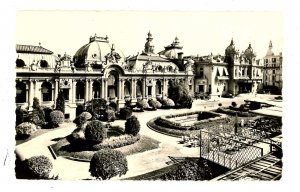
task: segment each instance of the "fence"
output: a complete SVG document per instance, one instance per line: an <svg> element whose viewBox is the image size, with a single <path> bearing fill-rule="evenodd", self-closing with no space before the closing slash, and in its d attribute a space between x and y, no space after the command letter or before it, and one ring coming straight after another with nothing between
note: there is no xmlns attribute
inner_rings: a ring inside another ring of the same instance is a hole
<svg viewBox="0 0 300 192"><path fill-rule="evenodd" d="M227 137L222 136L215 133L208 132L201 129L200 136L200 157L210 160L227 168L232 169L238 167L262 156L263 154L263 148L262 148L246 143L234 139L231 136Z"/></svg>

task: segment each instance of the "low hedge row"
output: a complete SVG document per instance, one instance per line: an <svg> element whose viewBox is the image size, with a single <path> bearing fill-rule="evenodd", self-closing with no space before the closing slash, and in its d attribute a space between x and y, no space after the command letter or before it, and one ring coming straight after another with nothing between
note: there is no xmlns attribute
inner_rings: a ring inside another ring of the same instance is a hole
<svg viewBox="0 0 300 192"><path fill-rule="evenodd" d="M235 116L237 114L238 117L253 117L257 115L248 112L238 111L232 110L227 108L223 108L221 107L217 109L216 112L219 113L223 113L228 115Z"/></svg>
<svg viewBox="0 0 300 192"><path fill-rule="evenodd" d="M130 145L136 142L140 139L140 135L136 135L136 136L126 134L116 137L111 137L103 141L102 143L98 144L92 146L92 150L99 150L108 148L113 149L121 147L128 145Z"/></svg>
<svg viewBox="0 0 300 192"><path fill-rule="evenodd" d="M188 136L194 132L191 130L185 130L173 129L167 128L163 126L158 125L155 121L157 120L155 119L151 119L153 120L150 120L147 124L150 128L158 132L175 137Z"/></svg>
<svg viewBox="0 0 300 192"><path fill-rule="evenodd" d="M180 123L173 122L161 117L159 117L155 120L155 124L168 128L182 130L186 130L186 128L183 128L180 124Z"/></svg>

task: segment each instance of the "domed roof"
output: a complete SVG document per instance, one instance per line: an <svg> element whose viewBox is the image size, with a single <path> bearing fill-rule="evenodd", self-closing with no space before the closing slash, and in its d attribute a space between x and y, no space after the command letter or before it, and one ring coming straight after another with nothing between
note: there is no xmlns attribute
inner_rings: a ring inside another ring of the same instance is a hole
<svg viewBox="0 0 300 192"><path fill-rule="evenodd" d="M163 55L170 59L178 59L178 55L179 53L183 53L182 50L183 47L180 44L178 37L175 37L175 40L172 42L173 43L165 47L165 50L159 52L158 54Z"/></svg>
<svg viewBox="0 0 300 192"><path fill-rule="evenodd" d="M254 55L253 50L251 46L251 43L249 43L249 45L247 49L245 50L244 55L248 58L253 56Z"/></svg>
<svg viewBox="0 0 300 192"><path fill-rule="evenodd" d="M116 52L120 57L119 60L121 63L124 62L125 57L122 51L116 47L109 44L108 37L102 37L96 35L96 33L94 37L90 37L90 42L79 49L78 50L74 56L74 58L78 61L84 62L79 64L83 64L88 62L91 63L97 63L97 64L108 61L107 60L107 56L111 55L112 52Z"/></svg>
<svg viewBox="0 0 300 192"><path fill-rule="evenodd" d="M225 53L227 55L236 54L236 52L233 40L232 38L230 45L226 48Z"/></svg>

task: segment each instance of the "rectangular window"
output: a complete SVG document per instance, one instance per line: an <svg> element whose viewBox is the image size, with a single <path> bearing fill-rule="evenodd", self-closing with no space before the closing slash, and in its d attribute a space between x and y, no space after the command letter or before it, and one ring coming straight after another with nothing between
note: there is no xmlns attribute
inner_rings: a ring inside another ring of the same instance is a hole
<svg viewBox="0 0 300 192"><path fill-rule="evenodd" d="M198 91L199 93L203 93L204 91L204 85L198 85Z"/></svg>
<svg viewBox="0 0 300 192"><path fill-rule="evenodd" d="M189 85L189 91L192 91L192 85Z"/></svg>
<svg viewBox="0 0 300 192"><path fill-rule="evenodd" d="M224 86L223 89L223 91L226 91L226 86Z"/></svg>
<svg viewBox="0 0 300 192"><path fill-rule="evenodd" d="M64 97L65 100L69 100L69 89L62 89Z"/></svg>
<svg viewBox="0 0 300 192"><path fill-rule="evenodd" d="M265 63L268 63L268 59L265 59Z"/></svg>
<svg viewBox="0 0 300 192"><path fill-rule="evenodd" d="M200 68L199 74L199 78L204 78L204 72L203 68Z"/></svg>
<svg viewBox="0 0 300 192"><path fill-rule="evenodd" d="M276 62L276 58L272 58L272 61L273 63Z"/></svg>
<svg viewBox="0 0 300 192"><path fill-rule="evenodd" d="M152 86L148 86L148 96L151 96L152 94Z"/></svg>

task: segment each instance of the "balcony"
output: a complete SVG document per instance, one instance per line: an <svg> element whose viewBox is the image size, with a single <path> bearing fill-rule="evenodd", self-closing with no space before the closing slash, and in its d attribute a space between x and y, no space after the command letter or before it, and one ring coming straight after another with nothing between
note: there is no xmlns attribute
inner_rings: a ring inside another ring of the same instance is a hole
<svg viewBox="0 0 300 192"><path fill-rule="evenodd" d="M229 76L217 76L217 79L220 80L229 80Z"/></svg>
<svg viewBox="0 0 300 192"><path fill-rule="evenodd" d="M77 99L75 100L76 104L83 104L85 100L86 99Z"/></svg>

